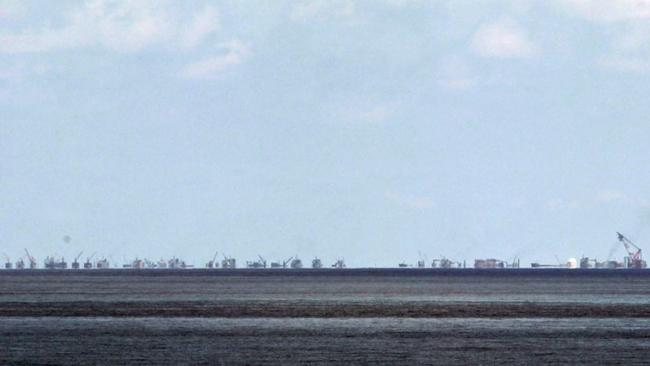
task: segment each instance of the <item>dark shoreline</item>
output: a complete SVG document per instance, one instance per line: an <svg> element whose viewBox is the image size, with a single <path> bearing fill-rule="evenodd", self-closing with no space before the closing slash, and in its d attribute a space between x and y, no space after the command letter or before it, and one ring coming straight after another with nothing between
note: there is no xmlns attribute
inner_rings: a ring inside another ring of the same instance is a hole
<svg viewBox="0 0 650 366"><path fill-rule="evenodd" d="M0 317L189 317L238 318L376 318L380 317L401 318L645 318L650 317L650 306L630 304L529 303L492 303L488 302L474 303L448 303L414 302L385 303L381 304L357 302L336 303L301 301L266 301L230 302L182 301L90 302L10 302L0 303Z"/></svg>

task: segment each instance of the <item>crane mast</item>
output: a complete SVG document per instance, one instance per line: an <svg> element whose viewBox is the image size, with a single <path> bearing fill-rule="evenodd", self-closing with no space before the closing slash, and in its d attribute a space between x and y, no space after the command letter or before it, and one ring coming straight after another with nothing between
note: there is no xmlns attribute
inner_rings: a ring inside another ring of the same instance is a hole
<svg viewBox="0 0 650 366"><path fill-rule="evenodd" d="M624 246L628 254L627 261L627 268L646 268L646 262L642 258L642 250L635 244L621 233L617 232L618 239Z"/></svg>
<svg viewBox="0 0 650 366"><path fill-rule="evenodd" d="M36 259L32 256L26 248L25 247L25 252L30 262L30 269L35 269L37 265Z"/></svg>

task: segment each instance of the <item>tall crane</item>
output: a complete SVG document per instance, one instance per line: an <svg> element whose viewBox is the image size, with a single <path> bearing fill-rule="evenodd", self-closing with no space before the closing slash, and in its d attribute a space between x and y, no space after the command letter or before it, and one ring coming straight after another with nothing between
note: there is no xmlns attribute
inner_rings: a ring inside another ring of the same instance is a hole
<svg viewBox="0 0 650 366"><path fill-rule="evenodd" d="M222 268L225 269L235 269L236 267L236 262L235 258L226 256L227 255L223 254L224 259L222 262Z"/></svg>
<svg viewBox="0 0 650 366"><path fill-rule="evenodd" d="M80 268L80 264L79 264L78 260L81 256L83 253L83 251L81 251L77 256L72 263L72 269L78 269Z"/></svg>
<svg viewBox="0 0 650 366"><path fill-rule="evenodd" d="M419 268L425 268L428 261L425 254L424 256L421 251L418 251L419 261L418 259L417 266Z"/></svg>
<svg viewBox="0 0 650 366"><path fill-rule="evenodd" d="M294 257L293 256L291 257L285 261L283 261L282 266L282 268L286 268L287 267L287 263L288 265Z"/></svg>
<svg viewBox="0 0 650 366"><path fill-rule="evenodd" d="M30 269L34 269L37 267L37 263L35 258L31 255L27 249L25 247L25 252L30 262Z"/></svg>
<svg viewBox="0 0 650 366"><path fill-rule="evenodd" d="M621 233L617 232L618 239L624 246L628 254L627 261L627 268L646 268L646 262L642 258L642 250L635 244Z"/></svg>
<svg viewBox="0 0 650 366"><path fill-rule="evenodd" d="M206 264L206 268L218 268L219 266L217 259L218 253L219 252L215 252L215 253L211 261L210 261Z"/></svg>
<svg viewBox="0 0 650 366"><path fill-rule="evenodd" d="M84 269L92 269L93 265L91 261L96 254L96 252L95 252L89 257L87 257L87 259L85 263L84 264Z"/></svg>
<svg viewBox="0 0 650 366"><path fill-rule="evenodd" d="M10 258L6 253L3 253L3 257L5 260L6 261L4 267L6 269L11 269L13 268L13 264L11 263Z"/></svg>

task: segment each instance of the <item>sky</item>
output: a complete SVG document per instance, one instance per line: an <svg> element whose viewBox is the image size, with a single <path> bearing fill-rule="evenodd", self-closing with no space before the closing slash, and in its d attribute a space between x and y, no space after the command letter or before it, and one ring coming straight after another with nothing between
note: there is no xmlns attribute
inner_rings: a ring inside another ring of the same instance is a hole
<svg viewBox="0 0 650 366"><path fill-rule="evenodd" d="M81 250L121 263L136 257L155 259L178 256L201 267L217 251L244 261L262 256L271 261L297 255L306 262L317 255L328 265L341 256L349 266L389 266L442 257L473 263L474 258L521 259L522 266L583 256L622 259L624 252L615 235L619 230L650 251L650 21L650 0L445 1L376 0L286 1L156 1L142 0L38 1L0 0L0 251L15 260L28 248L39 260L54 254L73 259Z"/></svg>

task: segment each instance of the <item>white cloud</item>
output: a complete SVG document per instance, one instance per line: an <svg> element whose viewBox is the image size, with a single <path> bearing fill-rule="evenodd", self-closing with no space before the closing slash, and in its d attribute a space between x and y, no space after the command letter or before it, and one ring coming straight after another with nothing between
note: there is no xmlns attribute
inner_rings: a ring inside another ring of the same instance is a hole
<svg viewBox="0 0 650 366"><path fill-rule="evenodd" d="M355 5L353 1L349 0L312 0L310 1L304 1L294 6L291 11L290 18L295 21L302 22L307 22L315 20L323 20L331 18L345 18L353 16L355 12Z"/></svg>
<svg viewBox="0 0 650 366"><path fill-rule="evenodd" d="M238 40L234 40L221 46L226 52L216 55L189 64L179 73L183 77L193 79L213 79L217 78L230 68L243 62L250 53L250 48Z"/></svg>
<svg viewBox="0 0 650 366"><path fill-rule="evenodd" d="M605 69L621 72L642 74L650 72L650 0L556 0L572 14L602 26L606 32L605 42L609 42L610 46L608 51L596 60L596 64Z"/></svg>
<svg viewBox="0 0 650 366"><path fill-rule="evenodd" d="M623 27L616 27L610 32L611 36L609 50L597 59L597 65L603 68L619 72L634 73L641 74L650 72L650 24L644 24L643 22L631 21L634 24L628 24Z"/></svg>
<svg viewBox="0 0 650 366"><path fill-rule="evenodd" d="M72 29L66 28L64 29L44 29L37 32L31 31L27 31L17 34L0 34L0 52L13 54L16 53L45 52L57 49L65 49L75 47L81 44L85 43L82 33L77 32Z"/></svg>
<svg viewBox="0 0 650 366"><path fill-rule="evenodd" d="M21 18L26 12L26 6L24 1L18 0L0 0L0 20L5 19L14 19Z"/></svg>
<svg viewBox="0 0 650 366"><path fill-rule="evenodd" d="M195 15L192 22L183 33L181 38L184 46L190 48L197 46L207 37L218 30L219 26L219 15L216 9L210 6L206 6L201 12Z"/></svg>
<svg viewBox="0 0 650 366"><path fill-rule="evenodd" d="M26 29L13 33L0 33L0 52L11 53L46 52L50 51L83 47L100 46L123 52L137 51L146 47L158 44L174 45L179 44L189 47L197 46L208 35L217 29L217 12L211 8L205 8L203 13L199 14L187 25L187 20L181 19L166 1L140 0L136 1L120 0L88 0L70 11L65 18L65 23L58 27L44 26L39 29Z"/></svg>
<svg viewBox="0 0 650 366"><path fill-rule="evenodd" d="M525 32L513 21L509 19L504 19L499 21L483 25L476 31L471 42L471 48L478 54L484 57L505 58L519 58L528 57L537 52L537 48L528 38Z"/></svg>
<svg viewBox="0 0 650 366"><path fill-rule="evenodd" d="M612 22L645 19L650 19L650 0L560 0L560 3L578 15L585 18L593 21L606 22Z"/></svg>

